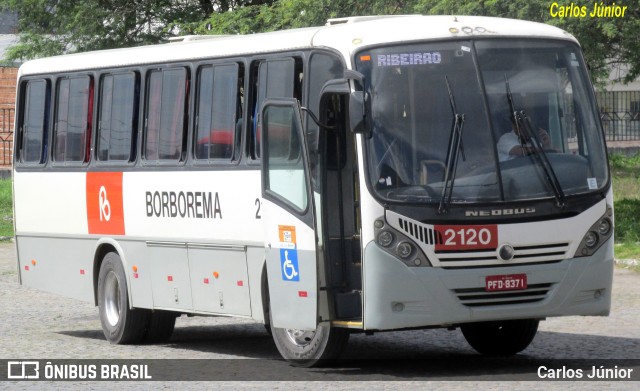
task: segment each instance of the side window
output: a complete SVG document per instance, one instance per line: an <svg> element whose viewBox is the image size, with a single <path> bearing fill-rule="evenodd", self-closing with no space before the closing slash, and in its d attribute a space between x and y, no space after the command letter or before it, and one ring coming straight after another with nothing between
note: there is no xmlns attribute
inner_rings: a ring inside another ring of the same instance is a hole
<svg viewBox="0 0 640 391"><path fill-rule="evenodd" d="M302 97L302 62L300 58L289 58L266 60L257 64L257 72L254 76L255 94L253 110L253 118L251 140L251 154L254 159L260 158L260 133L261 123L260 112L262 104L266 98L295 98L301 101Z"/></svg>
<svg viewBox="0 0 640 391"><path fill-rule="evenodd" d="M19 161L26 163L40 164L45 162L50 99L49 97L50 83L46 80L33 80L25 83L23 91L23 105L21 122L22 136L22 141Z"/></svg>
<svg viewBox="0 0 640 391"><path fill-rule="evenodd" d="M56 98L57 102L53 144L53 156L55 162L89 162L93 98L93 79L89 76L60 78L57 85Z"/></svg>
<svg viewBox="0 0 640 391"><path fill-rule="evenodd" d="M195 158L201 161L229 160L233 159L238 137L238 132L241 127L241 117L242 109L241 105L242 67L238 64L225 64L201 67L199 71L198 88L198 98L196 118Z"/></svg>
<svg viewBox="0 0 640 391"><path fill-rule="evenodd" d="M97 157L99 161L112 161L127 162L135 160L135 143L137 131L137 116L139 79L134 72L120 74L106 75L102 78L101 85L99 111Z"/></svg>
<svg viewBox="0 0 640 391"><path fill-rule="evenodd" d="M145 119L146 126L143 151L145 160L150 161L178 161L182 159L185 150L186 106L188 90L187 71L184 67L151 71L148 76L148 83Z"/></svg>

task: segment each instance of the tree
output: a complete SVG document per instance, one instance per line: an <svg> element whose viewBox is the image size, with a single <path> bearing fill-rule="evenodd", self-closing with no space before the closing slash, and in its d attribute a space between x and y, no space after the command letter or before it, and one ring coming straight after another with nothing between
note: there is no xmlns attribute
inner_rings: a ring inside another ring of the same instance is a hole
<svg viewBox="0 0 640 391"><path fill-rule="evenodd" d="M245 4L265 4L276 0L119 0L85 0L81 1L61 0L0 0L0 9L7 9L18 12L19 18L18 22L19 42L8 50L5 56L7 60L22 60L65 53L133 46L160 42L181 32L180 25L203 21L213 13L227 11Z"/></svg>
<svg viewBox="0 0 640 391"><path fill-rule="evenodd" d="M637 38L640 34L640 8L628 6L624 17L616 18L567 17L561 18L551 16L550 7L553 2L545 0L419 0L414 11L429 14L467 14L505 17L535 21L554 25L567 31L576 37L582 46L586 61L589 66L593 80L602 85L607 79L611 67L622 65L628 66L628 72L623 81L628 82L634 80L640 73L640 42ZM585 2L589 13L594 4ZM607 5L615 2L609 0L602 2ZM626 5L618 0L618 5ZM558 2L562 5L569 5L564 3Z"/></svg>
<svg viewBox="0 0 640 391"><path fill-rule="evenodd" d="M188 30L201 34L245 34L285 29L324 25L329 18L335 18L353 16L389 14L400 14L412 12L417 0L397 0L393 1L371 0L364 1L360 0L280 0L270 3L265 3L260 5L246 4L225 13L214 13L204 22L190 26Z"/></svg>
<svg viewBox="0 0 640 391"><path fill-rule="evenodd" d="M6 56L7 60L26 59L69 52L132 46L159 42L176 34L245 34L291 28L322 25L330 18L359 15L394 14L464 14L505 17L535 21L555 25L571 33L580 41L593 78L597 82L604 82L612 66L624 64L629 68L624 81L630 81L640 76L640 8L628 6L624 18L551 18L549 0L274 0L85 0L81 1L59 0L0 0L0 7L19 11L20 42L9 49ZM604 4L612 4L612 0L605 0Z"/></svg>
<svg viewBox="0 0 640 391"><path fill-rule="evenodd" d="M290 28L322 25L329 18L357 15L392 14L444 14L475 15L504 17L534 21L557 26L573 34L581 44L594 81L602 85L607 79L611 67L623 64L629 68L624 81L628 82L640 75L640 42L637 38L640 34L640 8L628 6L624 18L553 18L550 13L551 2L547 0L398 0L394 1L372 0L363 1L349 0L281 0L260 5L247 4L234 8L230 12L216 13L203 22L189 26L189 30L201 34L244 34ZM614 1L608 0L604 4L610 4ZM592 7L592 3L588 3L588 7Z"/></svg>

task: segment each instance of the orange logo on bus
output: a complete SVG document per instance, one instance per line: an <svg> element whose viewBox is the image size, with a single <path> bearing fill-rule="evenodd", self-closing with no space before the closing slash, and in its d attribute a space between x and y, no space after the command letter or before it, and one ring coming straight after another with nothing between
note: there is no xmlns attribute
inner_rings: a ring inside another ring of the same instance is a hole
<svg viewBox="0 0 640 391"><path fill-rule="evenodd" d="M89 234L100 234L121 235L125 234L123 207L123 199L122 192L123 176L122 172L88 172L86 180L86 197L88 226Z"/></svg>

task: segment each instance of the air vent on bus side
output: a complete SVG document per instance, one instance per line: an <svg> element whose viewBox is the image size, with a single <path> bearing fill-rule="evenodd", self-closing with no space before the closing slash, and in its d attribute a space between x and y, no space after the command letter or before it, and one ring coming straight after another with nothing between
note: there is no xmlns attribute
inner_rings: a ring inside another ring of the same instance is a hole
<svg viewBox="0 0 640 391"><path fill-rule="evenodd" d="M429 245L440 244L442 243L442 235L438 232L430 228L424 227L408 221L401 218L398 219L400 226L405 233L411 237L421 242Z"/></svg>

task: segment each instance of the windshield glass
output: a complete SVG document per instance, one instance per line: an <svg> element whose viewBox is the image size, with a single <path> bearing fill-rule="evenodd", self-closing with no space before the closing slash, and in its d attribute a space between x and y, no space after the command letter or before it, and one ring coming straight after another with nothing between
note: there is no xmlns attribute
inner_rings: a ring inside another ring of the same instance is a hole
<svg viewBox="0 0 640 391"><path fill-rule="evenodd" d="M604 141L579 48L567 41L504 40L455 41L387 47L360 52L356 57L356 68L365 75L365 87L371 98L373 130L366 147L369 180L376 193L385 200L399 202L440 202L445 196L453 204L459 203L525 200L565 196L596 191L607 184L607 167Z"/></svg>

